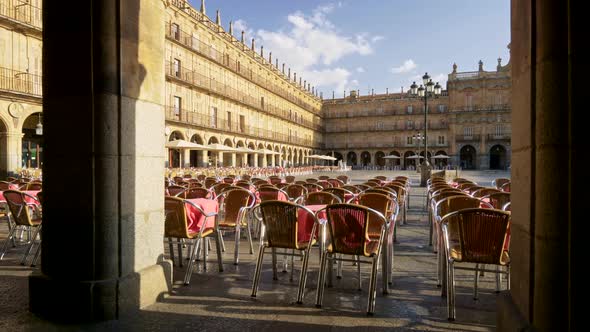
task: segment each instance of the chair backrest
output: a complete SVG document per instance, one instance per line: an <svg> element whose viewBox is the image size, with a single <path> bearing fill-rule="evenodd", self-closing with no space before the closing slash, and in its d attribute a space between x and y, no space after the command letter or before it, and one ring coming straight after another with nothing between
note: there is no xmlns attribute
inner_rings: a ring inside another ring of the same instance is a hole
<svg viewBox="0 0 590 332"><path fill-rule="evenodd" d="M228 186L223 187L219 193L220 194L222 194L227 191L238 189L245 189L239 186L230 185ZM246 190L248 190L247 188Z"/></svg>
<svg viewBox="0 0 590 332"><path fill-rule="evenodd" d="M401 204L405 201L407 192L407 188L404 186L393 184L388 184L385 186L391 188L395 189L397 196L398 203Z"/></svg>
<svg viewBox="0 0 590 332"><path fill-rule="evenodd" d="M321 180L316 183L321 186L324 189L333 187L332 186L332 184L326 180Z"/></svg>
<svg viewBox="0 0 590 332"><path fill-rule="evenodd" d="M511 202L509 202L505 204L502 208L503 211L511 211Z"/></svg>
<svg viewBox="0 0 590 332"><path fill-rule="evenodd" d="M295 249L300 249L302 246L302 240L308 240L313 232L309 232L306 239L298 239L298 211L301 207L293 203L284 201L267 201L261 202L260 206L262 217L262 221L265 227L264 240L268 247Z"/></svg>
<svg viewBox="0 0 590 332"><path fill-rule="evenodd" d="M211 193L208 189L200 187L195 187L193 188L189 188L185 193L186 200L187 199L205 198L207 199L211 198Z"/></svg>
<svg viewBox="0 0 590 332"><path fill-rule="evenodd" d="M276 188L283 189L291 184L287 183L280 182L282 183L277 183L275 186Z"/></svg>
<svg viewBox="0 0 590 332"><path fill-rule="evenodd" d="M13 184L7 181L0 181L0 191L9 190L12 188L13 188Z"/></svg>
<svg viewBox="0 0 590 332"><path fill-rule="evenodd" d="M184 178L180 176L175 176L174 175L173 180L177 185L180 182L184 181Z"/></svg>
<svg viewBox="0 0 590 332"><path fill-rule="evenodd" d="M456 261L490 264L501 264L502 255L507 237L507 231L510 221L510 213L494 209L472 208L474 209L465 209L448 214L442 220L443 231L445 235L446 243L452 240L457 241L458 246L451 251Z"/></svg>
<svg viewBox="0 0 590 332"><path fill-rule="evenodd" d="M261 180L256 180L253 182L254 186L258 187L262 185L270 185L270 183L268 181L260 179Z"/></svg>
<svg viewBox="0 0 590 332"><path fill-rule="evenodd" d="M497 187L495 188L499 189L506 183L510 183L511 181L510 179L506 178L496 178L496 179L492 181L492 186Z"/></svg>
<svg viewBox="0 0 590 332"><path fill-rule="evenodd" d="M239 189L229 190L223 194L224 200L223 198L222 209L226 222L235 222L237 225L243 221L241 220L245 215L245 210L252 207L255 202L254 195L250 192L241 188Z"/></svg>
<svg viewBox="0 0 590 332"><path fill-rule="evenodd" d="M510 193L504 192L499 192L495 193L492 193L481 198L484 199L488 199L490 204L496 209L502 209L504 205L505 205L511 201L511 197Z"/></svg>
<svg viewBox="0 0 590 332"><path fill-rule="evenodd" d="M223 182L229 184L233 184L234 182L234 178L230 177L224 177L223 180Z"/></svg>
<svg viewBox="0 0 590 332"><path fill-rule="evenodd" d="M275 185L282 182L282 179L279 177L270 177L269 179L271 184Z"/></svg>
<svg viewBox="0 0 590 332"><path fill-rule="evenodd" d="M354 186L358 188L362 191L369 189L373 186L370 185L362 184L358 184Z"/></svg>
<svg viewBox="0 0 590 332"><path fill-rule="evenodd" d="M441 218L450 213L464 209L473 208L479 208L483 205L487 203L481 201L480 199L465 195L454 195L441 199L436 202L435 214ZM491 205L488 204L487 208L491 208Z"/></svg>
<svg viewBox="0 0 590 332"><path fill-rule="evenodd" d="M322 175L317 177L319 178L317 179L322 180L327 180L331 177L324 175Z"/></svg>
<svg viewBox="0 0 590 332"><path fill-rule="evenodd" d="M511 192L511 182L506 182L508 183L504 183L500 188L501 191L506 192Z"/></svg>
<svg viewBox="0 0 590 332"><path fill-rule="evenodd" d="M206 179L206 175L202 174L198 174L200 175L197 175L197 180L201 181L202 182Z"/></svg>
<svg viewBox="0 0 590 332"><path fill-rule="evenodd" d="M349 180L349 177L345 175L340 175L336 177L337 179L341 180L344 184L348 184Z"/></svg>
<svg viewBox="0 0 590 332"><path fill-rule="evenodd" d="M170 196L181 197L185 198L184 197L184 194L187 189L187 188L181 186L175 185L171 185L167 187L168 192Z"/></svg>
<svg viewBox="0 0 590 332"><path fill-rule="evenodd" d="M340 188L342 188L348 190L356 194L360 193L362 190L355 186L351 185L345 185Z"/></svg>
<svg viewBox="0 0 590 332"><path fill-rule="evenodd" d="M444 188L439 189L431 193L431 197L435 196L441 193L451 193L449 192L460 194L467 194L467 193L457 188L448 187L444 187Z"/></svg>
<svg viewBox="0 0 590 332"><path fill-rule="evenodd" d="M315 183L307 183L303 185L307 190L308 192L309 193L321 191L324 189L323 187Z"/></svg>
<svg viewBox="0 0 590 332"><path fill-rule="evenodd" d="M374 178L382 181L386 181L387 179L387 177L385 176L375 176Z"/></svg>
<svg viewBox="0 0 590 332"><path fill-rule="evenodd" d="M333 204L326 207L327 223L326 223L328 231L330 245L327 247L334 253L340 253L354 255L370 256L376 253L367 246L369 237L368 229L371 222L376 223L381 229L385 223L385 219L380 213L374 210L370 215L371 209L363 206L350 204ZM380 217L372 217L380 215Z"/></svg>
<svg viewBox="0 0 590 332"><path fill-rule="evenodd" d="M397 176L396 175L395 180L403 181L407 181L405 182L409 181L409 178L405 176Z"/></svg>
<svg viewBox="0 0 590 332"><path fill-rule="evenodd" d="M184 200L181 198L169 196L165 196L165 230L164 237L189 238L188 230L187 219Z"/></svg>
<svg viewBox="0 0 590 332"><path fill-rule="evenodd" d="M238 181L236 184L236 186L243 188L243 189L250 190L251 186L251 184L249 182L245 181Z"/></svg>
<svg viewBox="0 0 590 332"><path fill-rule="evenodd" d="M307 182L302 180L298 180L294 182L295 184L304 185L307 183L309 182Z"/></svg>
<svg viewBox="0 0 590 332"><path fill-rule="evenodd" d="M261 202L265 201L274 200L278 200L279 198L280 193L282 193L287 197L288 197L287 193L286 193L282 190L275 187L262 187L258 189L258 192Z"/></svg>
<svg viewBox="0 0 590 332"><path fill-rule="evenodd" d="M204 181L205 187L208 189L212 187L218 183L217 179L213 177L206 177Z"/></svg>
<svg viewBox="0 0 590 332"><path fill-rule="evenodd" d="M210 189L215 192L216 195L220 195L222 193L223 189L228 187L231 186L230 184L226 183L218 183L211 187Z"/></svg>
<svg viewBox="0 0 590 332"><path fill-rule="evenodd" d="M354 193L350 191L342 188L336 188L332 187L334 188L326 188L322 191L327 192L329 192L339 197L341 201L342 202L346 202L346 197L347 193L351 198L353 194Z"/></svg>
<svg viewBox="0 0 590 332"><path fill-rule="evenodd" d="M339 197L331 193L327 192L319 191L321 192L312 192L308 193L304 200L306 205L326 205L330 204L341 203L342 202Z"/></svg>
<svg viewBox="0 0 590 332"><path fill-rule="evenodd" d="M13 222L17 225L29 226L33 226L32 219L34 218L32 209L26 202L26 195L20 191L12 190L5 190L3 194L8 206L11 213Z"/></svg>
<svg viewBox="0 0 590 332"><path fill-rule="evenodd" d="M376 187L374 188L370 188L362 192L365 193L375 193L385 195L391 198L396 199L397 199L397 193L394 188L388 187Z"/></svg>
<svg viewBox="0 0 590 332"><path fill-rule="evenodd" d="M285 182L289 184L291 184L295 182L295 176L289 175L285 177Z"/></svg>
<svg viewBox="0 0 590 332"><path fill-rule="evenodd" d="M305 182L310 183L316 183L320 180L313 178L309 178L305 180L307 181Z"/></svg>
<svg viewBox="0 0 590 332"><path fill-rule="evenodd" d="M300 197L305 196L306 196L308 192L306 188L304 186L297 184L291 184L284 188L285 191L290 199L294 200Z"/></svg>
<svg viewBox="0 0 590 332"><path fill-rule="evenodd" d="M457 188L461 190L469 192L469 189L475 187L481 187L477 185L477 184L469 182L466 182L459 184Z"/></svg>
<svg viewBox="0 0 590 332"><path fill-rule="evenodd" d="M374 192L369 193L364 193L359 195L358 199L359 205L365 206L370 208L379 212L388 218L392 217L392 214L397 211L396 202L390 196ZM372 235L375 235L373 231L371 231Z"/></svg>
<svg viewBox="0 0 590 332"><path fill-rule="evenodd" d="M433 207L435 207L438 202L448 197L457 196L464 196L469 197L469 195L468 194L461 191L444 191L432 195L431 202Z"/></svg>
<svg viewBox="0 0 590 332"><path fill-rule="evenodd" d="M332 179L332 178L327 180L332 186L333 187L342 187L344 184L344 182L338 179Z"/></svg>
<svg viewBox="0 0 590 332"><path fill-rule="evenodd" d="M498 193L501 192L501 191L495 188L491 188L485 187L487 188L483 188L479 189L472 193L472 196L480 198L494 193Z"/></svg>

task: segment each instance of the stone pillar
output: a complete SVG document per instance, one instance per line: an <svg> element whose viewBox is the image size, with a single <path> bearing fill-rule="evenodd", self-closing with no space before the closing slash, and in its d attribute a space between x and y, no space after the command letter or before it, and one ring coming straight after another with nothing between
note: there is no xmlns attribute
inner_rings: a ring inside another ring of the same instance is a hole
<svg viewBox="0 0 590 332"><path fill-rule="evenodd" d="M572 243L586 241L585 223L580 221L587 217L586 203L588 176L585 152L588 141L584 108L580 106L585 95L582 91L582 84L574 85L581 78L586 57L573 51L576 45L580 52L586 38L580 30L572 25L572 15L584 15L580 7L569 1L536 0L522 1L513 0L511 6L512 124L517 130L512 131L512 178L511 271L512 288L499 301L497 329L502 332L529 329L539 331L582 330L587 320L585 306L585 287L580 281L586 278L582 271L586 260L585 250L573 250Z"/></svg>
<svg viewBox="0 0 590 332"><path fill-rule="evenodd" d="M237 166L243 167L244 165L248 164L248 153L243 153L242 156L242 164ZM253 165L247 165L251 167Z"/></svg>
<svg viewBox="0 0 590 332"><path fill-rule="evenodd" d="M163 1L103 0L77 3L76 10L65 10L55 3L46 0L43 12L44 36L43 65L45 163L44 168L44 191L45 195L41 270L32 274L29 280L30 311L43 318L71 322L115 319L153 303L171 288L171 263L164 259L163 236L164 208L162 175L164 134L164 43ZM63 182L65 178L76 180L75 196ZM74 68L64 85L64 68ZM71 41L83 41L73 47ZM76 119L74 124L63 119Z"/></svg>
<svg viewBox="0 0 590 332"><path fill-rule="evenodd" d="M22 167L22 139L23 135L22 132L15 131L9 129L10 132L0 133L0 141L3 146L0 150L4 153L0 157L0 169L5 169L8 174L14 174L18 168Z"/></svg>
<svg viewBox="0 0 590 332"><path fill-rule="evenodd" d="M208 156L208 151L206 150L204 150L199 153L202 153L202 165L198 165L196 166L207 167L208 165L208 161L209 163Z"/></svg>
<svg viewBox="0 0 590 332"><path fill-rule="evenodd" d="M191 167L190 166L190 150L188 149L183 149L182 151L181 149L182 161L182 167L187 168Z"/></svg>
<svg viewBox="0 0 590 332"><path fill-rule="evenodd" d="M216 165L212 165L214 166L218 166L222 167L224 164L224 157L223 152L217 152Z"/></svg>
<svg viewBox="0 0 590 332"><path fill-rule="evenodd" d="M267 156L268 155L264 154L263 153L262 164L260 167L267 167Z"/></svg>
<svg viewBox="0 0 590 332"><path fill-rule="evenodd" d="M252 166L256 167L259 167L258 163L258 159L259 157L258 153L254 153L253 156L253 161L254 165Z"/></svg>
<svg viewBox="0 0 590 332"><path fill-rule="evenodd" d="M232 167L236 167L236 153L231 153L231 165ZM242 166L241 164L240 166Z"/></svg>

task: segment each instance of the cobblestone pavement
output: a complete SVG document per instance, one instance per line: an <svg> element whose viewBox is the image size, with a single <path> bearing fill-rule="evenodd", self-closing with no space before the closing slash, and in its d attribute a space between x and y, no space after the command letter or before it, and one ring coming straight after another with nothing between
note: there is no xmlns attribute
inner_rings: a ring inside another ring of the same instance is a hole
<svg viewBox="0 0 590 332"><path fill-rule="evenodd" d="M18 265L23 248L12 248L0 264L0 331L172 331L177 330L222 331L331 330L335 328L362 331L408 330L415 331L495 331L496 298L494 277L491 273L480 279L479 300L473 300L473 273L457 272L457 320L453 324L446 321L446 299L440 296L440 288L436 288L436 258L428 244L428 226L424 210L423 189L414 188L411 198L407 224L398 226L398 242L395 246L395 273L390 295L382 295L380 291L381 280L379 276L375 316L369 317L365 315L370 265L363 265L363 290L357 291L356 268L345 262L342 280L334 279L334 287L325 289L324 305L322 309L314 308L318 271L318 257L316 249L312 250L304 305L295 304L299 276L300 260L295 258L294 281L289 281L290 273L279 273L279 281L272 281L270 255L266 255L257 299L250 298L256 256L248 254L247 241L242 240L240 250L240 263L237 267L230 263L233 256L232 234L226 235L225 272L218 274L215 250L210 251L207 271L203 271L202 262L195 268L190 286L182 285L185 268L174 267L174 291L132 317L98 324L69 326L50 324L28 313L28 288L27 277L33 268ZM417 186L420 174L412 172L354 171L347 173L355 183L377 175L409 175ZM459 176L473 179L488 186L495 177L510 177L508 172L464 171ZM7 230L5 222L0 222L0 245L4 242Z"/></svg>

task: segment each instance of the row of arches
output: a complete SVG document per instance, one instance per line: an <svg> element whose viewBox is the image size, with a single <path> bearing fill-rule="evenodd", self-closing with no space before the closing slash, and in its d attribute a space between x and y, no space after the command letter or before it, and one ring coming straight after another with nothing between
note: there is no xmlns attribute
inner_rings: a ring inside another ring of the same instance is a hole
<svg viewBox="0 0 590 332"><path fill-rule="evenodd" d="M227 152L212 150L191 150L186 152L187 154L183 162L181 150L169 149L168 164L169 167L190 167L213 166L258 166L262 167L269 166L296 166L309 164L308 156L312 155L315 151L307 149L276 145L260 142L256 143L252 141L248 142L242 139L239 139L234 143L233 139L227 138L223 140L213 135L206 140L199 134L195 134L190 137L190 142L202 145L209 145L216 144L233 148L242 149L242 152ZM170 135L168 141L181 140L187 140L181 131L175 130ZM263 149L269 153L256 153L250 151L258 151Z"/></svg>
<svg viewBox="0 0 590 332"><path fill-rule="evenodd" d="M14 172L20 168L41 168L43 161L43 136L42 116L41 112L33 112L26 115L29 111L24 111L25 115L21 117L16 117L13 119L8 119L0 115L0 174L5 175Z"/></svg>
<svg viewBox="0 0 590 332"><path fill-rule="evenodd" d="M387 154L383 151L378 151L372 154L368 151L362 151L360 154L354 151L349 151L345 156L340 152L332 152L334 157L340 160L346 161L347 165L352 166L377 166L382 167L389 166L405 168L416 167L424 157L424 151L419 152L409 151L402 153L398 151L392 151ZM501 145L493 145L489 151L489 169L506 169L508 166L508 153L506 148ZM464 169L475 169L477 166L477 151L472 145L466 145L460 149L458 161L460 167ZM427 157L430 163L439 167L444 167L452 163L452 157L447 154L445 150L439 150L434 153L434 157L429 150ZM398 158L391 158L387 156L394 156Z"/></svg>

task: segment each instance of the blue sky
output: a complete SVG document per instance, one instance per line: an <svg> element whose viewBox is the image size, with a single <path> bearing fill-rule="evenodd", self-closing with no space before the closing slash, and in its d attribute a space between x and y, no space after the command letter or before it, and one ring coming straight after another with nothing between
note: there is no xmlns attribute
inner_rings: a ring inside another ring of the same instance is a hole
<svg viewBox="0 0 590 332"><path fill-rule="evenodd" d="M404 90L427 71L434 78L444 84L454 62L458 64L458 71L477 71L479 59L483 61L485 70L495 70L497 63L497 58L501 56L503 65L509 61L508 45L510 41L510 0L452 0L446 1L424 0L403 1L391 0L336 0L332 1L290 0L206 0L207 15L214 19L217 8L221 11L222 24L227 31L230 20L235 22L234 33L239 39L241 29L246 31L248 40L255 37L257 49L263 44L266 57L269 51L273 51L273 59L277 58L288 67L323 92L326 98L331 97L332 91L336 91L336 97L342 96L344 90L360 89L361 95L366 95L372 88L377 93L384 93L387 87L392 92L398 92L403 85ZM190 0L194 7L200 8L200 0Z"/></svg>

